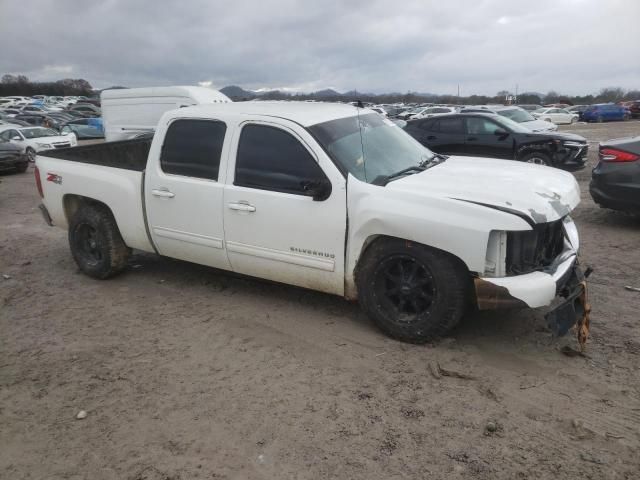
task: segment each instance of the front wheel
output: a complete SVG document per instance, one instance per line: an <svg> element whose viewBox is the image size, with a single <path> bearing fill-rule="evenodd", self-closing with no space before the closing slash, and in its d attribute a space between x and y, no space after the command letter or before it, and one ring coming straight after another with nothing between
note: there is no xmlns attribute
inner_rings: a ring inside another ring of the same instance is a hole
<svg viewBox="0 0 640 480"><path fill-rule="evenodd" d="M36 156L36 151L31 147L27 147L26 152L29 162L35 162Z"/></svg>
<svg viewBox="0 0 640 480"><path fill-rule="evenodd" d="M126 266L130 250L123 241L114 218L109 209L102 205L96 204L87 204L80 207L73 216L70 222L68 235L71 252L76 263L82 272L94 278L106 279L122 271Z"/></svg>
<svg viewBox="0 0 640 480"><path fill-rule="evenodd" d="M470 280L469 273L460 261L446 253L411 242L398 239L379 240L367 250L360 262L356 279L357 283L360 303L363 309L379 328L389 335L402 341L413 343L423 343L446 333L456 325L463 316L468 300Z"/></svg>
<svg viewBox="0 0 640 480"><path fill-rule="evenodd" d="M540 165L551 166L551 162L549 157L545 154L537 152L535 152L524 156L521 160L524 162Z"/></svg>

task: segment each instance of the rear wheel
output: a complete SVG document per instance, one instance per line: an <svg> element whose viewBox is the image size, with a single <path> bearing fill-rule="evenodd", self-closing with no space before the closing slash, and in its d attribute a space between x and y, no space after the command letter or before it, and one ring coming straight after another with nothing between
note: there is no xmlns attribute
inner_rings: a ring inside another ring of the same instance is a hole
<svg viewBox="0 0 640 480"><path fill-rule="evenodd" d="M82 272L94 278L103 279L110 277L122 271L126 266L130 250L123 241L114 218L109 209L102 205L96 204L87 204L80 207L71 219L68 236L72 255L76 263Z"/></svg>
<svg viewBox="0 0 640 480"><path fill-rule="evenodd" d="M469 273L461 262L448 254L411 242L398 239L379 240L366 251L358 269L357 280L360 304L369 317L387 334L400 340L412 343L423 343L444 334L453 328L462 318L468 301L469 287Z"/></svg>
<svg viewBox="0 0 640 480"><path fill-rule="evenodd" d="M531 163L539 165L551 166L551 161L548 155L538 152L534 152L524 156L521 160L524 162Z"/></svg>

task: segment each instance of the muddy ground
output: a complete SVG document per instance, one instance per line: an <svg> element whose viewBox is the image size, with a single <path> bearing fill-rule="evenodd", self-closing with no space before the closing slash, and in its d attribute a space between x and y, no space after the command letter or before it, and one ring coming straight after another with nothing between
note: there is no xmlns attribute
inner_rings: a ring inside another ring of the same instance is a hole
<svg viewBox="0 0 640 480"><path fill-rule="evenodd" d="M426 346L407 345L385 338L354 305L325 294L243 278L191 264L147 255L134 255L128 272L110 281L95 281L79 273L69 254L65 232L45 226L36 207L39 202L31 173L3 175L0 179L0 299L0 479L321 479L461 478L486 479L637 479L640 475L640 293L624 290L624 285L640 286L640 220L598 208L588 195L589 168L579 173L583 201L574 215L581 233L583 262L595 268L591 283L592 331L586 358L568 358L558 351L564 345L576 346L574 338L553 339L544 324L543 311L477 314L467 317L449 338ZM640 133L640 121L562 128L582 134L592 141ZM471 378L436 377L430 372L436 364ZM89 413L83 421L74 418L81 409Z"/></svg>

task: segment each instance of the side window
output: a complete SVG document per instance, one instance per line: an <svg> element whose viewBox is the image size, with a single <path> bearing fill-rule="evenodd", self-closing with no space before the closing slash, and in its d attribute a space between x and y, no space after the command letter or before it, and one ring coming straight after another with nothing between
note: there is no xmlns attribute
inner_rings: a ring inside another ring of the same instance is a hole
<svg viewBox="0 0 640 480"><path fill-rule="evenodd" d="M7 130L1 133L0 134L0 139L6 142L7 141L9 141L11 137L10 136L10 130Z"/></svg>
<svg viewBox="0 0 640 480"><path fill-rule="evenodd" d="M436 131L436 127L437 122L431 119L427 120L419 121L417 127L422 130L429 131Z"/></svg>
<svg viewBox="0 0 640 480"><path fill-rule="evenodd" d="M488 119L476 117L468 117L467 120L467 129L469 134L493 134L498 127L498 125Z"/></svg>
<svg viewBox="0 0 640 480"><path fill-rule="evenodd" d="M278 128L262 125L250 124L243 127L239 142L236 163L234 185L265 190L304 195L310 195L307 191L313 183L326 179L325 175L314 159L303 145L292 135Z"/></svg>
<svg viewBox="0 0 640 480"><path fill-rule="evenodd" d="M439 120L439 130L441 133L452 134L464 134L463 123L463 118L443 118Z"/></svg>
<svg viewBox="0 0 640 480"><path fill-rule="evenodd" d="M197 120L175 120L169 127L166 133L160 159L161 168L165 173L213 180L217 180L218 176L221 153L227 126L221 121Z"/></svg>

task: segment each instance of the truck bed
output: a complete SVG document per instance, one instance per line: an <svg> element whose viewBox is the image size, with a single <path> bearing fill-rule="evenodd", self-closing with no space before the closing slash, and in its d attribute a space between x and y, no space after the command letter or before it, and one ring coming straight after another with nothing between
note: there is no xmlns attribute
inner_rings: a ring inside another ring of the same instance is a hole
<svg viewBox="0 0 640 480"><path fill-rule="evenodd" d="M88 145L46 151L41 154L47 157L90 164L137 171L142 172L146 168L147 159L151 144L152 138L142 138L140 139L126 140L120 141L99 143Z"/></svg>

